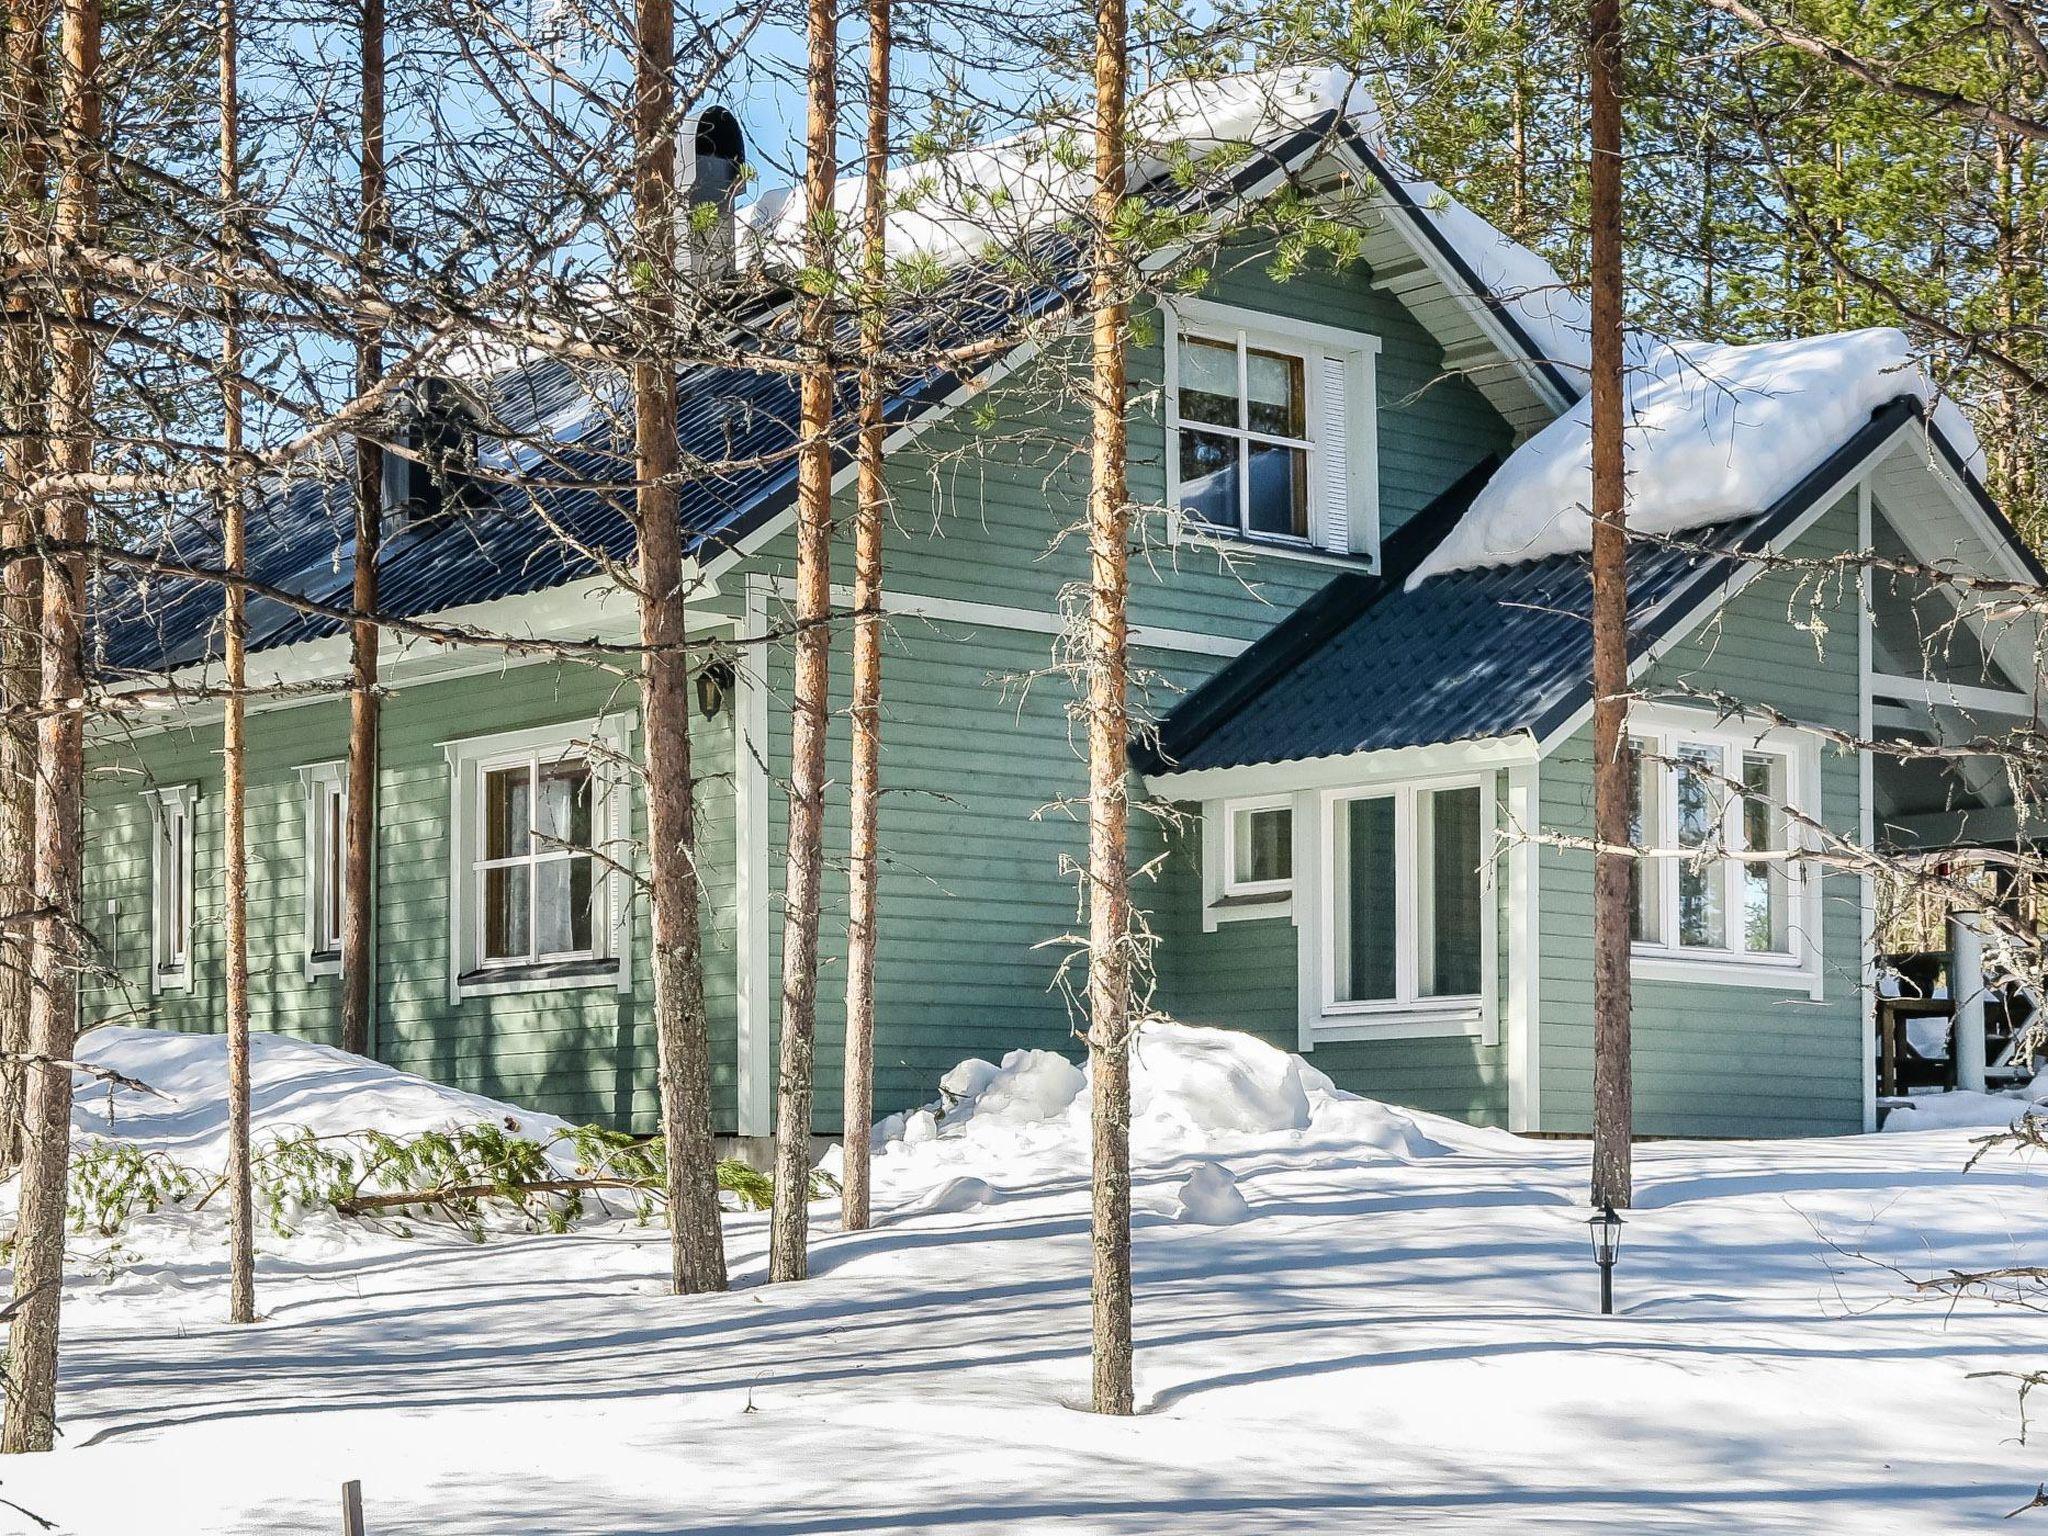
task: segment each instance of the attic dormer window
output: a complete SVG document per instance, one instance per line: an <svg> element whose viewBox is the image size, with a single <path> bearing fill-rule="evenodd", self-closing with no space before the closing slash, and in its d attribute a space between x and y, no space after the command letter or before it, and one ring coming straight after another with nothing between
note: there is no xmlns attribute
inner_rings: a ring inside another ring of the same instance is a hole
<svg viewBox="0 0 2048 1536"><path fill-rule="evenodd" d="M1275 548L1371 557L1377 550L1377 464L1373 361L1379 342L1372 336L1185 300L1170 313L1166 339L1169 502L1184 534L1241 539Z"/></svg>

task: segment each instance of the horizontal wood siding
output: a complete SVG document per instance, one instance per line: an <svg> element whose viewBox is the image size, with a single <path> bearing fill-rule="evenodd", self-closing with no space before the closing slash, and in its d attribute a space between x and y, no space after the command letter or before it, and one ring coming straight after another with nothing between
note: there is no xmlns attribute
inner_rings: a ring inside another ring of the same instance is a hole
<svg viewBox="0 0 2048 1536"><path fill-rule="evenodd" d="M607 673L573 666L535 665L399 689L385 703L380 787L377 1056L396 1067L574 1119L648 1128L655 1114L645 912L636 903L634 990L624 996L609 986L447 1001L451 884L447 742L559 722L569 736L589 729L600 714L637 710L637 692ZM91 860L85 906L103 951L118 956L119 982L90 990L87 1016L194 1029L221 1028L221 808L217 727L150 734L99 746L87 823ZM252 1005L254 1026L335 1044L338 1039L339 979L305 977L306 846L300 765L334 759L346 751L346 706L324 703L251 715ZM730 713L698 725L700 813L698 862L707 887L707 989L715 1040L718 1124L733 1124L734 1006L733 848ZM148 995L148 812L139 792L149 782L203 786L196 824L194 986L191 994Z"/></svg>
<svg viewBox="0 0 2048 1536"><path fill-rule="evenodd" d="M1862 1125L1860 887L1854 878L1832 875L1824 879L1822 904L1823 998L1747 986L1639 981L1634 986L1633 1026L1636 1127L1642 1134L1788 1135L1855 1131ZM1854 730L1858 719L1857 623L1854 601L1802 586L1791 573L1762 576L1650 671L1646 692L1700 690L1774 708L1795 719ZM1591 857L1545 849L1540 854L1542 966L1540 982L1541 1122L1544 1130L1586 1131L1591 1114ZM1588 836L1593 822L1589 726L1544 761L1541 771L1542 820L1548 831ZM1856 759L1824 746L1821 753L1822 815L1829 826L1853 838L1859 829L1860 795ZM1852 497L1827 512L1793 547L1796 554L1819 555L1856 547L1855 505Z"/></svg>
<svg viewBox="0 0 2048 1536"><path fill-rule="evenodd" d="M1221 922L1212 933L1201 929L1200 807L1188 805L1186 831L1177 833L1167 886L1159 898L1163 954L1158 1001L1164 1011L1183 1022L1243 1028L1283 1050L1298 1051L1298 929L1288 917ZM1344 1090L1477 1123L1497 1124L1506 1121L1507 1091L1504 1047L1465 1037L1364 1042L1322 1042L1306 1058ZM1506 977L1506 924L1498 924L1502 951L1498 974Z"/></svg>

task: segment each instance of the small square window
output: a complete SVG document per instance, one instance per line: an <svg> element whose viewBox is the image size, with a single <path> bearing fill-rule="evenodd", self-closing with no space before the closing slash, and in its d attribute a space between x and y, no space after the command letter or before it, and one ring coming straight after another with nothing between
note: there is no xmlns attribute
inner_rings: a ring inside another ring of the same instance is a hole
<svg viewBox="0 0 2048 1536"><path fill-rule="evenodd" d="M1285 892L1291 886L1293 861L1291 804L1232 806L1228 813L1228 839L1224 888L1224 895L1248 895Z"/></svg>

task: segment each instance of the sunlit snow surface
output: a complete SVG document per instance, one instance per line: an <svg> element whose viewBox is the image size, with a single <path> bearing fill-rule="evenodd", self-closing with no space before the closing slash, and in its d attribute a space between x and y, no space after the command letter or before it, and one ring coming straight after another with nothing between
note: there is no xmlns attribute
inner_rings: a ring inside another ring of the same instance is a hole
<svg viewBox="0 0 2048 1536"><path fill-rule="evenodd" d="M1528 1142L1335 1094L1311 1067L1238 1037L1158 1031L1140 1043L1135 1239L1140 1417L1112 1424L1086 1414L1089 1256L1081 1075L1030 1056L958 1072L949 1113L900 1123L877 1160L877 1229L844 1236L830 1204L816 1206L811 1283L766 1287L764 1218L729 1218L733 1295L669 1298L661 1235L620 1221L475 1245L451 1233L354 1226L268 1245L259 1270L261 1324L227 1326L216 1231L183 1257L99 1268L82 1238L66 1300L62 1451L0 1468L0 1494L81 1533L334 1530L340 1482L361 1478L372 1531L436 1533L1033 1531L1916 1532L1983 1530L2030 1495L2048 1462L2021 1444L2011 1383L1970 1374L2048 1364L2048 1319L2027 1311L1913 1299L1907 1276L2041 1261L2042 1171L2001 1153L1964 1174L1977 1130L1775 1143L1649 1143L1636 1149L1638 1208L1627 1215L1614 1318L1594 1316L1582 1143ZM1246 1207L1229 1225L1189 1218L1187 1184L1210 1164L1228 1174ZM359 1113L375 1113L374 1068L323 1054ZM176 1114L208 1118L205 1082L190 1078ZM123 1069L148 1078L147 1042L132 1035ZM311 1103L318 1077L264 1101ZM0 1509L0 1532L32 1528Z"/></svg>

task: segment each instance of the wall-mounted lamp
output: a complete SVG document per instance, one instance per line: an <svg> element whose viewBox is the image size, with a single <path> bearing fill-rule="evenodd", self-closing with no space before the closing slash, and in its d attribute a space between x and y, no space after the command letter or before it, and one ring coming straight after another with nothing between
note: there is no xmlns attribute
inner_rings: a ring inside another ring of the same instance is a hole
<svg viewBox="0 0 2048 1536"><path fill-rule="evenodd" d="M716 717L720 712L727 696L734 687L736 679L735 668L730 660L719 659L708 662L697 672L696 684L700 713L708 720Z"/></svg>

